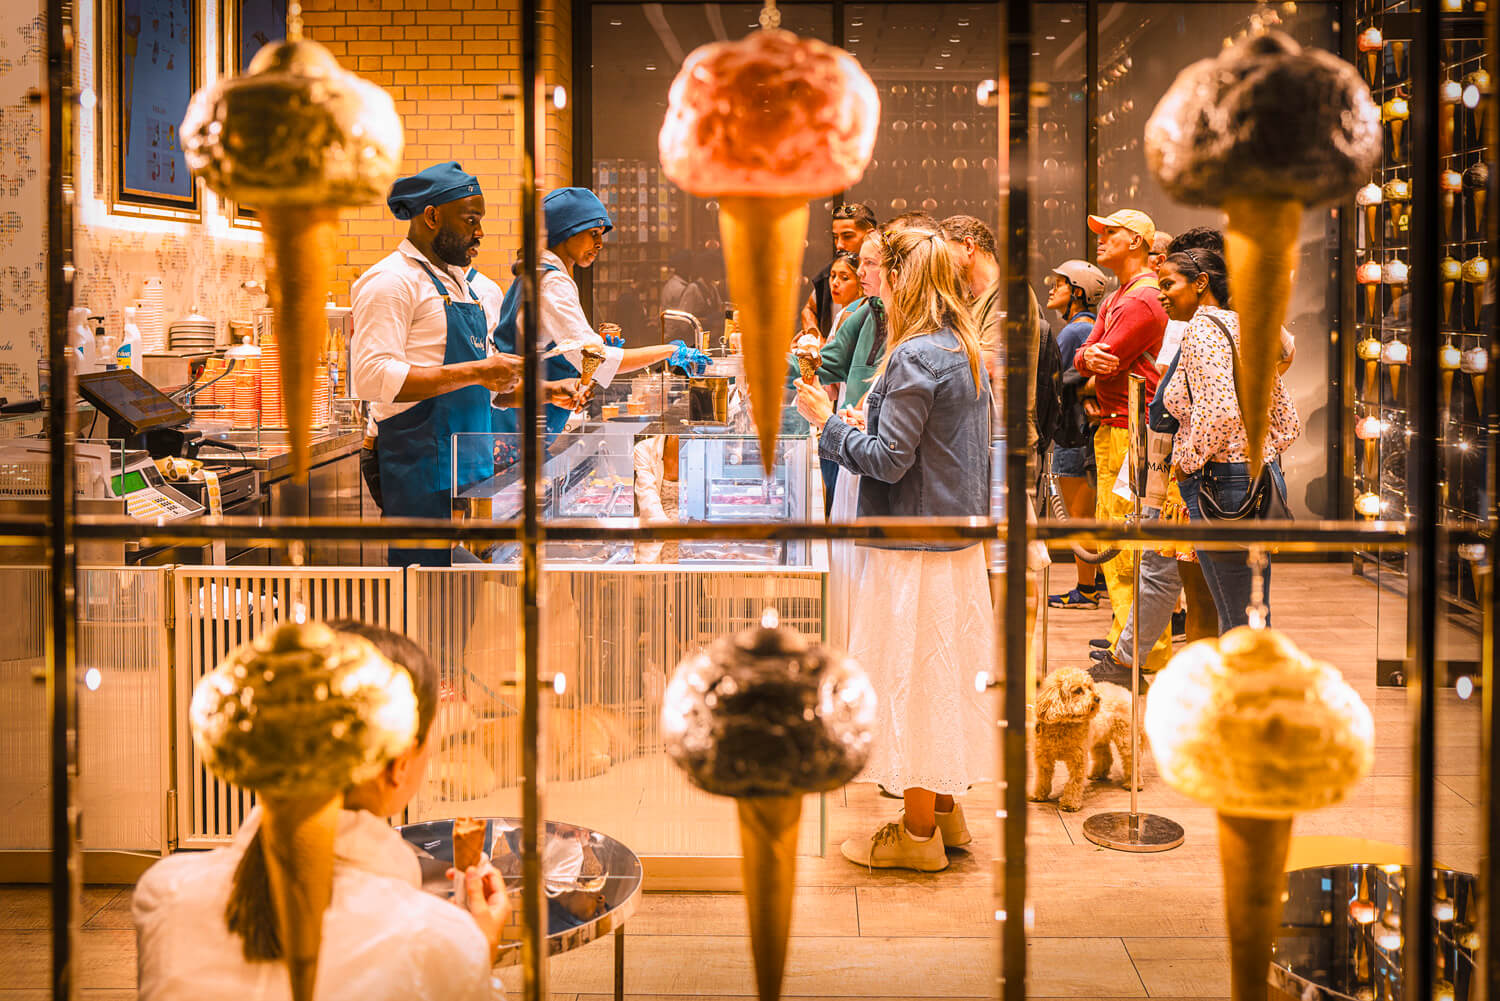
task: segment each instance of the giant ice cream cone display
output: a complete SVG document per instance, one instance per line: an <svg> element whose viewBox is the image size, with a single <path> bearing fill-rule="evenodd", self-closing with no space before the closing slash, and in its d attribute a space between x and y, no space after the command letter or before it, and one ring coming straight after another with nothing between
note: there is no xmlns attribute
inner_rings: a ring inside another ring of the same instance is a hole
<svg viewBox="0 0 1500 1001"><path fill-rule="evenodd" d="M288 24L288 39L261 47L244 75L220 81L194 95L180 129L188 167L218 194L256 209L266 234L268 288L281 354L281 386L290 438L294 479L304 480L310 461L309 444L316 366L327 336L324 306L332 278L340 209L384 198L399 166L403 147L402 126L390 97L378 87L343 70L324 47L300 37L300 24Z"/></svg>
<svg viewBox="0 0 1500 1001"><path fill-rule="evenodd" d="M1263 1001L1280 917L1292 818L1296 813L1337 804L1369 771L1373 762L1373 720L1360 698L1331 665L1311 660L1276 630L1239 627L1216 639L1192 643L1158 674L1146 707L1144 724L1163 779L1179 791L1214 806L1218 814L1219 848L1229 931L1233 1001Z"/></svg>
<svg viewBox="0 0 1500 1001"><path fill-rule="evenodd" d="M1183 203L1220 206L1227 213L1226 250L1232 301L1240 316L1239 406L1245 428L1252 476L1260 469L1280 348L1280 334L1291 292L1301 210L1350 195L1373 170L1382 152L1380 112L1355 68L1329 53L1302 47L1279 31L1252 35L1215 57L1197 62L1182 71L1154 110L1145 131L1148 162L1166 192Z"/></svg>
<svg viewBox="0 0 1500 1001"><path fill-rule="evenodd" d="M1380 208L1383 198L1380 186L1372 182L1360 188L1356 193L1356 204L1364 209L1365 219L1365 248L1372 248L1378 240L1377 229Z"/></svg>
<svg viewBox="0 0 1500 1001"><path fill-rule="evenodd" d="M1445 327L1450 324L1454 294L1462 277L1462 267L1461 262L1451 256L1446 256L1440 261L1439 268L1441 283L1441 300L1442 322Z"/></svg>
<svg viewBox="0 0 1500 1001"><path fill-rule="evenodd" d="M417 734L418 708L410 674L386 660L364 639L334 632L321 623L284 623L237 649L197 684L189 711L194 744L210 770L226 781L257 792L263 815L258 840L264 855L282 955L296 1001L310 1001L314 993L322 932L322 917L331 897L335 837L344 790L375 775L387 762L410 747Z"/></svg>
<svg viewBox="0 0 1500 1001"><path fill-rule="evenodd" d="M1363 385L1364 397L1367 402L1378 402L1379 396L1377 376L1379 364L1383 348L1382 342L1376 337L1370 336L1361 340L1356 346L1356 354L1364 363L1364 380Z"/></svg>
<svg viewBox="0 0 1500 1001"><path fill-rule="evenodd" d="M1441 405L1442 412L1446 414L1450 409L1452 394L1452 388L1455 375L1460 369L1462 364L1461 353L1453 344L1447 343L1439 351L1439 366L1442 382Z"/></svg>
<svg viewBox="0 0 1500 1001"><path fill-rule="evenodd" d="M786 365L803 293L801 285L809 201L850 187L861 177L873 150L880 105L875 87L857 61L846 51L769 27L738 41L706 44L689 55L670 88L668 111L658 139L662 170L673 183L697 196L718 199L720 232L731 297L739 309L746 378L765 470L771 470L785 392Z"/></svg>
<svg viewBox="0 0 1500 1001"><path fill-rule="evenodd" d="M775 611L767 610L759 626L719 640L678 664L664 698L661 729L668 753L696 787L737 799L745 888L758 997L763 1001L779 998L787 951L795 877L795 856L802 795L838 788L859 774L870 752L876 698L867 677L854 661L812 644L797 631L779 626Z"/></svg>

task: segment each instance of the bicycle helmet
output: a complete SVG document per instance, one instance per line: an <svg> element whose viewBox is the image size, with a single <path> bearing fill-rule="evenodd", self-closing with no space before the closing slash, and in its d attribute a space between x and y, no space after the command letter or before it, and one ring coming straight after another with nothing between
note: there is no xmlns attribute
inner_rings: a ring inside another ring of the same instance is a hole
<svg viewBox="0 0 1500 1001"><path fill-rule="evenodd" d="M1091 307L1096 306L1103 296L1107 282L1105 275L1098 267L1085 261L1074 259L1063 262L1050 272L1065 279L1073 289L1082 293L1085 305Z"/></svg>

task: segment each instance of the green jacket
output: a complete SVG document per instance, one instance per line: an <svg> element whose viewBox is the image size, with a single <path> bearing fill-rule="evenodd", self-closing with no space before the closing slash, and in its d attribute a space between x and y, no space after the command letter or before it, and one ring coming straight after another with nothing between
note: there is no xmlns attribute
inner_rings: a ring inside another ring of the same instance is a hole
<svg viewBox="0 0 1500 1001"><path fill-rule="evenodd" d="M825 384L845 383L848 406L857 406L861 404L874 378L883 353L883 340L881 328L884 322L883 307L878 296L869 296L854 306L844 319L835 336L822 348L818 379ZM880 350L873 350L878 342Z"/></svg>

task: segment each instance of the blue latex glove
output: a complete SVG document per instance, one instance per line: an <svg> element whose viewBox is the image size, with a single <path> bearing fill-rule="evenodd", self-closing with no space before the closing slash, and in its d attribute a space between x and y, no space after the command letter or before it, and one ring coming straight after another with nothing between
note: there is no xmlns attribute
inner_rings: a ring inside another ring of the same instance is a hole
<svg viewBox="0 0 1500 1001"><path fill-rule="evenodd" d="M610 347L625 348L625 339L622 333L618 335L604 335L603 340L605 345Z"/></svg>
<svg viewBox="0 0 1500 1001"><path fill-rule="evenodd" d="M686 346L680 341L674 341L670 343L677 349L667 362L669 368L683 371L690 375L704 375L710 362L709 356L700 350Z"/></svg>

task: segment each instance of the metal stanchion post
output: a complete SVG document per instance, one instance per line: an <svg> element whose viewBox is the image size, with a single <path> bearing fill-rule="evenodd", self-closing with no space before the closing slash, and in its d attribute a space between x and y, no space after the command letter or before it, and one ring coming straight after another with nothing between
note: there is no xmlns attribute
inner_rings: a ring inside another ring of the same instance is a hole
<svg viewBox="0 0 1500 1001"><path fill-rule="evenodd" d="M1140 704L1140 599L1143 552L1136 552L1132 585L1131 744L1131 766L1125 773L1130 795L1129 812L1114 811L1096 814L1088 818L1083 825L1083 833L1092 843L1116 850L1142 853L1166 851L1181 845L1186 833L1180 824L1162 816L1139 813L1138 790L1141 769L1140 738L1141 713ZM1131 479L1135 520L1139 523L1142 513L1142 495L1145 491L1149 469L1145 413L1145 385L1143 377L1131 375L1129 391L1129 410Z"/></svg>

